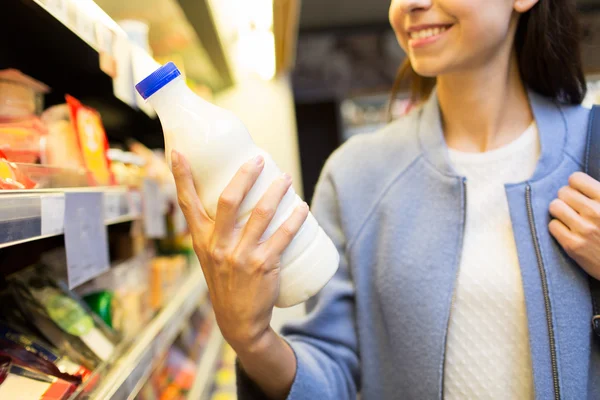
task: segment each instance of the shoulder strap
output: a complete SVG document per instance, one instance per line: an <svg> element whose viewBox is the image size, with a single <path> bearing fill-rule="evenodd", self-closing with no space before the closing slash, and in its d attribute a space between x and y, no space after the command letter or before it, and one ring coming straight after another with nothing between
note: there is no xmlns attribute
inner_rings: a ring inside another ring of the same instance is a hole
<svg viewBox="0 0 600 400"><path fill-rule="evenodd" d="M587 143L585 159L585 172L596 180L600 180L600 106L594 106L590 114L588 129ZM600 339L600 281L590 277L589 282L593 309L592 326L594 334Z"/></svg>

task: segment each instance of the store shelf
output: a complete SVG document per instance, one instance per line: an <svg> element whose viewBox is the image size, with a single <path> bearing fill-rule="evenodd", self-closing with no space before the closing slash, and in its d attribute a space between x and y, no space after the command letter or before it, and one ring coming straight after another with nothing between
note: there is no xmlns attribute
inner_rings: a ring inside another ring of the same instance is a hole
<svg viewBox="0 0 600 400"><path fill-rule="evenodd" d="M194 383L189 393L187 399L192 400L204 399L208 396L208 391L212 382L217 363L223 347L224 341L223 337L216 323L213 328L206 345L206 349L199 361L197 365L197 374L195 378Z"/></svg>
<svg viewBox="0 0 600 400"><path fill-rule="evenodd" d="M152 145L162 140L160 122L137 108L133 91L133 81L126 85L127 95L120 95L124 87L116 91L112 79L130 79L131 72L121 71L117 74L101 66L101 60L109 56L115 58L117 65L131 64L131 54L111 54L112 45L102 44L100 37L107 29L84 14L76 11L76 5L84 2L60 0L3 0L0 16L0 36L13 39L0 41L0 69L15 68L32 77L48 85L53 91L46 97L46 106L64 103L64 94L71 94L86 104L96 108L101 113L109 138L123 140L132 136L148 145L148 135ZM67 10L63 13L53 11L51 5L57 8L58 3Z"/></svg>
<svg viewBox="0 0 600 400"><path fill-rule="evenodd" d="M100 384L91 394L90 399L101 399L124 400L133 399L148 379L152 371L153 361L167 350L172 344L184 325L198 305L199 301L206 292L206 286L202 272L199 267L195 267L180 289L167 305L136 338L132 346L115 362L113 366L101 380Z"/></svg>
<svg viewBox="0 0 600 400"><path fill-rule="evenodd" d="M64 230L65 200L68 193L101 193L104 199L104 220L106 225L130 221L141 218L142 212L142 196L140 192L130 191L122 186L114 188L93 188L67 189L63 191L57 191L51 189L26 191L17 193L10 191L0 191L0 248L14 245L25 242L63 234Z"/></svg>

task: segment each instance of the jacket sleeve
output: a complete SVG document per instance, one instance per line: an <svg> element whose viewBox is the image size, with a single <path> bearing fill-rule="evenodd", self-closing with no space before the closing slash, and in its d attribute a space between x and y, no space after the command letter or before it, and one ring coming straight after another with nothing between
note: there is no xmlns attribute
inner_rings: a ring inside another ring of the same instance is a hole
<svg viewBox="0 0 600 400"><path fill-rule="evenodd" d="M294 351L297 362L297 372L288 397L289 400L355 400L360 386L359 377L359 360L355 316L355 289L350 274L345 252L346 238L342 229L337 195L332 177L325 171L317 185L312 210L314 215L336 246L340 254L340 265L336 274L320 293L307 303L307 315L301 322L283 327L282 334ZM238 399L243 400L267 399L257 388L238 365Z"/></svg>

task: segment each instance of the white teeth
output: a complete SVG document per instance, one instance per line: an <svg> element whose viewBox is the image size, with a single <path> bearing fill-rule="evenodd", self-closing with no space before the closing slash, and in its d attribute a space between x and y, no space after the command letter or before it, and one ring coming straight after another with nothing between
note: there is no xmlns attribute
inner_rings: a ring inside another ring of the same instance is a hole
<svg viewBox="0 0 600 400"><path fill-rule="evenodd" d="M432 28L420 30L421 31L412 32L410 33L410 37L414 39L423 39L438 35L446 31L448 29L445 27L435 27L437 28Z"/></svg>

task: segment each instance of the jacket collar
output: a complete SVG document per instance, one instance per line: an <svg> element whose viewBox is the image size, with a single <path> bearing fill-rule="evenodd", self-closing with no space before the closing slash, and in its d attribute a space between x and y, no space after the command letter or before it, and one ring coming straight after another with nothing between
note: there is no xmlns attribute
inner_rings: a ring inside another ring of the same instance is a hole
<svg viewBox="0 0 600 400"><path fill-rule="evenodd" d="M537 180L553 171L561 162L567 136L567 122L560 105L552 99L542 96L530 90L528 94L530 105L532 109L539 133L541 148L541 155L533 176L530 180ZM448 150L443 133L440 109L437 94L435 90L418 113L418 136L425 156L431 164L443 174L451 176L458 176L451 164L448 154Z"/></svg>

